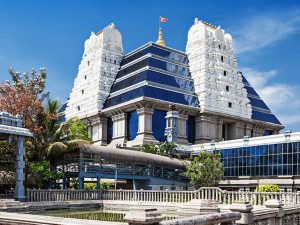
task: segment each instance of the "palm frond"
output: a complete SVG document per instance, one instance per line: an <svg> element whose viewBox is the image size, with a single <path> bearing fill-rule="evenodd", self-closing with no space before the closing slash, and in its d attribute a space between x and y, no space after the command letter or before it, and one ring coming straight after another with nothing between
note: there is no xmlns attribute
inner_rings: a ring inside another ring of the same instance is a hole
<svg viewBox="0 0 300 225"><path fill-rule="evenodd" d="M49 146L47 150L47 155L51 157L57 157L61 155L62 155L67 152L68 146L61 142L55 142Z"/></svg>

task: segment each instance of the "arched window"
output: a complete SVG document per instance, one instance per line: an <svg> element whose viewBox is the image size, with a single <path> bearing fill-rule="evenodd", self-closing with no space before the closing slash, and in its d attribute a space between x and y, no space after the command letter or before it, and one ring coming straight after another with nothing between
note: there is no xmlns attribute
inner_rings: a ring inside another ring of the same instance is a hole
<svg viewBox="0 0 300 225"><path fill-rule="evenodd" d="M129 142L130 140L134 140L137 135L138 129L138 116L137 111L133 111L128 113L127 122L127 126L128 132L127 130L128 137Z"/></svg>
<svg viewBox="0 0 300 225"><path fill-rule="evenodd" d="M154 138L160 142L164 142L166 139L165 135L166 121L165 117L166 115L166 111L162 111L162 110L155 109L153 114L152 117L152 129Z"/></svg>

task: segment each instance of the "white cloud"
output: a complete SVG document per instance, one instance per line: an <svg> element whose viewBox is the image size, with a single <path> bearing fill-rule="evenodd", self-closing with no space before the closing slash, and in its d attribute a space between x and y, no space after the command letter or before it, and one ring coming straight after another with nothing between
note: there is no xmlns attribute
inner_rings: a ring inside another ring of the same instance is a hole
<svg viewBox="0 0 300 225"><path fill-rule="evenodd" d="M296 33L300 31L300 11L298 8L289 11L285 11L273 13L269 13L262 15L255 16L246 20L243 20L241 24L237 27L236 32L233 32L234 38L234 44L235 52L239 54L240 53L252 51L268 46L280 40L285 38L290 35Z"/></svg>
<svg viewBox="0 0 300 225"><path fill-rule="evenodd" d="M300 117L299 113L300 107L300 97L299 86L295 85L290 85L282 83L272 83L272 79L278 74L277 70L263 71L258 71L254 69L250 68L243 68L241 70L250 84L256 90L260 96L266 103L272 111L286 127L290 129L293 127L299 127L300 123Z"/></svg>

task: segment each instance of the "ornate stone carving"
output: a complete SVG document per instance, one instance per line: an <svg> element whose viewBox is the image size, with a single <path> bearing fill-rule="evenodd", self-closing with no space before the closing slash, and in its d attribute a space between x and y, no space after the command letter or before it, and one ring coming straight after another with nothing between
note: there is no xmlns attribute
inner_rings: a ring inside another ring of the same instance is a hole
<svg viewBox="0 0 300 225"><path fill-rule="evenodd" d="M114 81L123 56L122 38L120 32L115 28L114 24L111 24L96 34L92 32L90 38L85 41L84 51L80 65L79 64L78 74L74 82L74 84L66 110L66 118L68 119L75 116L82 118L88 115L97 114L102 108L109 94L111 86Z"/></svg>
<svg viewBox="0 0 300 225"><path fill-rule="evenodd" d="M195 22L188 32L188 40L186 50L189 60L190 71L195 85L195 91L200 102L201 111L214 112L250 119L252 112L250 102L247 96L247 92L242 81L242 75L238 72L237 65L232 46L232 38L230 34L226 34L221 28L210 25L195 18Z"/></svg>

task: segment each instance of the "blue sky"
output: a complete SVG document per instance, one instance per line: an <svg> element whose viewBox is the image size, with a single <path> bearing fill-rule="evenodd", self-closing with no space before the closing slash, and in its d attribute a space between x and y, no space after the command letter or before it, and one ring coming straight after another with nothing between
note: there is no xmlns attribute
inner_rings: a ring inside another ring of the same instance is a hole
<svg viewBox="0 0 300 225"><path fill-rule="evenodd" d="M53 98L58 98L63 102L68 96L72 87L82 55L84 42L90 35L91 31L97 32L113 21L122 34L125 52L128 52L146 43L157 39L158 19L160 15L169 18L168 24L164 24L164 36L167 46L184 51L186 43L188 30L196 17L221 27L227 32L232 34L239 68L245 75L268 105L286 127L294 131L300 131L300 74L299 70L300 62L300 2L295 0L275 1L261 0L253 1L203 1L197 0L193 1L165 0L156 1L118 0L111 1L89 0L45 0L41 1L35 0L0 0L0 81L2 82L8 79L8 67L12 66L19 71L30 70L34 68L46 67L48 72L47 87Z"/></svg>

